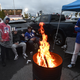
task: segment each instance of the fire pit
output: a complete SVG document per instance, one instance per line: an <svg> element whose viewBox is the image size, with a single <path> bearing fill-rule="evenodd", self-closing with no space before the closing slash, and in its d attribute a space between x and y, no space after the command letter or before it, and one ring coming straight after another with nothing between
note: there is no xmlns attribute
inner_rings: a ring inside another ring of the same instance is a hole
<svg viewBox="0 0 80 80"><path fill-rule="evenodd" d="M61 73L62 67L62 58L57 54L50 52L52 56L53 55L55 58L56 67L50 68L43 67L38 65L37 63L37 59L36 56L37 58L37 54L38 53L34 54L33 59L33 80L60 80Z"/></svg>
<svg viewBox="0 0 80 80"><path fill-rule="evenodd" d="M43 26L45 24L42 22L39 24L40 28L39 30L42 35L42 41L40 41L40 45L37 53L33 55L33 80L60 80L61 73L62 67L62 63L63 61L61 57L57 54L50 52L49 53L49 48L50 46L48 42L47 41L47 35L45 34Z"/></svg>

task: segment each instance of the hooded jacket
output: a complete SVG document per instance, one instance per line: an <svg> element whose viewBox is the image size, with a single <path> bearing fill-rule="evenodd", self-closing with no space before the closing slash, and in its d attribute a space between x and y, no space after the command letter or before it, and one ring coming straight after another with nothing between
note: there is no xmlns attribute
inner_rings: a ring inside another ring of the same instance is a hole
<svg viewBox="0 0 80 80"><path fill-rule="evenodd" d="M3 22L1 18L0 17L1 22L0 23L2 23Z"/></svg>
<svg viewBox="0 0 80 80"><path fill-rule="evenodd" d="M3 23L0 23L0 40L3 39L3 42L0 41L0 45L8 48L11 47L12 43L12 35L11 28L9 24L6 24L6 18L7 18L9 17L5 17Z"/></svg>

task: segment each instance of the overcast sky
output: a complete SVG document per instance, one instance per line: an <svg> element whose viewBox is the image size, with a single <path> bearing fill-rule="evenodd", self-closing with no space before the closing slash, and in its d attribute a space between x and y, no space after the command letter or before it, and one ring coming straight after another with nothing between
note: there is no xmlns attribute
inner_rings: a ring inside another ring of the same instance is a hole
<svg viewBox="0 0 80 80"><path fill-rule="evenodd" d="M36 13L41 10L45 13L56 13L61 11L62 5L65 5L75 1L76 0L14 0L16 10L18 8L19 9L23 9L23 13L25 10L25 8L28 8L28 13ZM13 9L14 8L13 4L13 0L0 0L0 3L2 7L2 9ZM26 11L26 13L27 13L27 12Z"/></svg>

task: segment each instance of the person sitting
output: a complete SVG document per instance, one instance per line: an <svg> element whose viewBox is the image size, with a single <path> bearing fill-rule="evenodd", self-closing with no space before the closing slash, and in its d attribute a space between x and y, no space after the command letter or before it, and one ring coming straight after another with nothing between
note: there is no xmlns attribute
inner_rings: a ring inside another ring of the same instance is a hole
<svg viewBox="0 0 80 80"><path fill-rule="evenodd" d="M23 47L23 57L25 60L27 56L28 57L25 52L26 50L26 43L22 42L20 42L20 36L17 31L16 28L13 32L13 42L12 49L15 55L14 61L15 60L19 59L18 58L18 56L16 48L20 46Z"/></svg>
<svg viewBox="0 0 80 80"><path fill-rule="evenodd" d="M34 50L34 43L37 43L39 46L39 38L35 36L35 31L33 31L31 25L30 27L29 25L28 30L25 34L25 39L28 43L31 51L30 54L33 54Z"/></svg>

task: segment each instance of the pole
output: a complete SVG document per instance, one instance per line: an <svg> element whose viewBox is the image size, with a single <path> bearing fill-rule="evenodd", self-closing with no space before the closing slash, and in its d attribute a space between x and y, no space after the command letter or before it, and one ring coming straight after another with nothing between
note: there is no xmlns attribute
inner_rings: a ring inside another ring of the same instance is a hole
<svg viewBox="0 0 80 80"><path fill-rule="evenodd" d="M61 19L62 11L61 12L58 25L55 37L54 42L53 48L54 50L56 40L57 38L59 28Z"/></svg>
<svg viewBox="0 0 80 80"><path fill-rule="evenodd" d="M14 11L14 16L15 14L15 7L14 0L13 1Z"/></svg>

